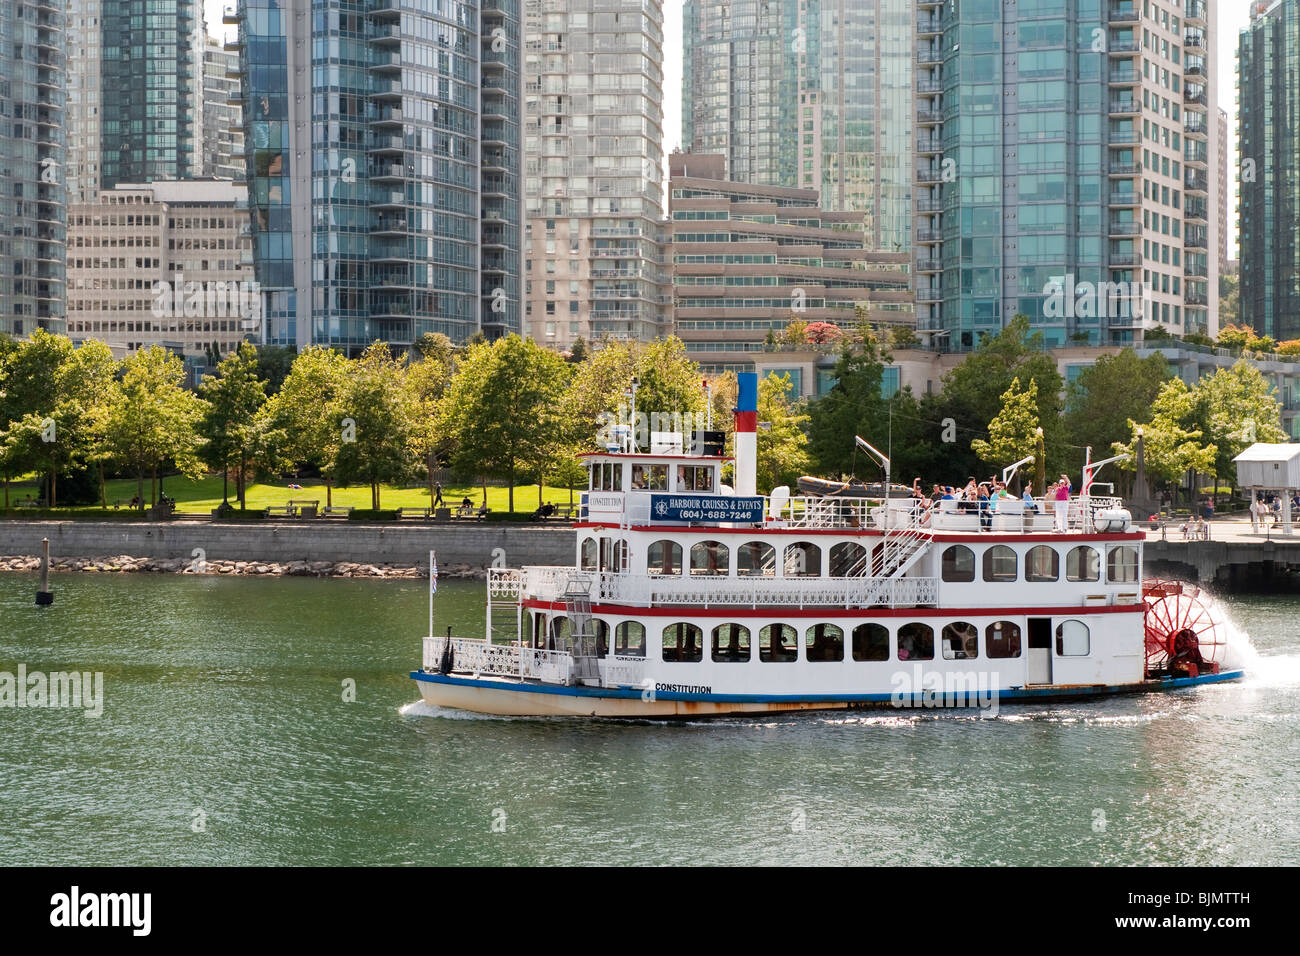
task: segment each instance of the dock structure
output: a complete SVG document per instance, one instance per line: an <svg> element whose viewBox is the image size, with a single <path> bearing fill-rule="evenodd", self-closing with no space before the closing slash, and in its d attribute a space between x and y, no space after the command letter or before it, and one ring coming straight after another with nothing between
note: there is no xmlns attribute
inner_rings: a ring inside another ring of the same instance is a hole
<svg viewBox="0 0 1300 956"><path fill-rule="evenodd" d="M1287 534L1281 523L1275 526L1270 515L1257 531L1252 531L1251 522L1242 520L1216 520L1209 523L1208 539L1185 538L1178 520L1167 520L1160 531L1148 530L1144 553L1145 573L1191 578L1202 584L1211 585L1217 583L1233 588L1280 587L1300 587L1300 533Z"/></svg>

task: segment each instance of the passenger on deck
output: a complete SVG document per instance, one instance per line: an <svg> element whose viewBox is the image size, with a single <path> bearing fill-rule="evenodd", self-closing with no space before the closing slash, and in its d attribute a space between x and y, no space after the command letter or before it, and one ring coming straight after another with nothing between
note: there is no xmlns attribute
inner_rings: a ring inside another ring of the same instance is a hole
<svg viewBox="0 0 1300 956"><path fill-rule="evenodd" d="M1022 497L1024 504L1024 509L1026 514L1033 514L1037 513L1037 507L1032 492L1032 487L1026 484Z"/></svg>
<svg viewBox="0 0 1300 956"><path fill-rule="evenodd" d="M1068 515L1070 492L1070 485L1068 477L1063 474L1057 485L1055 494L1056 506L1055 525L1058 532L1064 533L1068 526Z"/></svg>

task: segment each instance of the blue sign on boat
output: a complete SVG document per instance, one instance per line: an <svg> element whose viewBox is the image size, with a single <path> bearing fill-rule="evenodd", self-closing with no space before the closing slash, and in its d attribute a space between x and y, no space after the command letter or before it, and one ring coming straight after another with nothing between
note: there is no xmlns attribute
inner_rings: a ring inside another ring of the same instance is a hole
<svg viewBox="0 0 1300 956"><path fill-rule="evenodd" d="M764 511L764 499L760 497L738 497L726 496L656 494L651 496L651 518L655 521L762 523Z"/></svg>

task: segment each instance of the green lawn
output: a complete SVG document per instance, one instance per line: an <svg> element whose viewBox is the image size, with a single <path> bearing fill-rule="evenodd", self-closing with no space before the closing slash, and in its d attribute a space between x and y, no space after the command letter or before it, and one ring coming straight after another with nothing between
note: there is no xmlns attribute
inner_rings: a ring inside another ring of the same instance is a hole
<svg viewBox="0 0 1300 956"><path fill-rule="evenodd" d="M218 475L195 480L169 476L163 483L164 492L177 501L176 509L181 512L209 512L222 502L222 480ZM289 489L286 483L249 485L246 496L247 509L252 510L286 504L291 500L319 500L322 509L326 502L326 488L322 482L301 481L302 489ZM380 504L383 509L431 507L428 488L380 486ZM333 506L368 509L372 506L369 486L335 487L332 492ZM118 501L122 510L126 510L138 489L134 479L114 479L106 482L106 497L110 511ZM448 507L456 507L464 497L470 497L476 509L482 502L482 486L444 486L441 492ZM515 487L514 512L532 513L538 506L538 492L536 484ZM508 488L489 486L487 490L487 505L493 512L508 511ZM545 485L544 501L566 506L569 501L569 489ZM15 483L10 486L10 503L20 501L29 493L36 494L32 486ZM230 482L229 490L231 505L237 507L234 482ZM149 499L149 483L145 481L146 505ZM574 504L578 502L579 490L574 490ZM76 511L85 512L83 506Z"/></svg>

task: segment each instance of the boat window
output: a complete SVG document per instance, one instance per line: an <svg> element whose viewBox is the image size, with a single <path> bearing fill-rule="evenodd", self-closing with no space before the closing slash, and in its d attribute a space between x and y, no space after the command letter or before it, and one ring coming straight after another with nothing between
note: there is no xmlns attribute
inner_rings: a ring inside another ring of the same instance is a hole
<svg viewBox="0 0 1300 956"><path fill-rule="evenodd" d="M792 662L797 660L797 632L793 626L782 624L764 626L759 633L759 642L760 660L766 662Z"/></svg>
<svg viewBox="0 0 1300 956"><path fill-rule="evenodd" d="M1099 554L1095 549L1085 546L1074 547L1067 555L1066 564L1066 575L1067 581L1076 582L1094 582L1099 580L1100 574L1100 565Z"/></svg>
<svg viewBox="0 0 1300 956"><path fill-rule="evenodd" d="M614 654L618 656L645 657L645 627L640 621L624 621L619 624L615 631L615 639Z"/></svg>
<svg viewBox="0 0 1300 956"><path fill-rule="evenodd" d="M833 577L839 577L860 576L868 573L866 557L867 551L862 545L851 542L842 542L832 546L829 553L829 574Z"/></svg>
<svg viewBox="0 0 1300 956"><path fill-rule="evenodd" d="M1134 583L1138 581L1138 549L1131 547L1123 546L1111 549L1107 556L1107 578L1110 583Z"/></svg>
<svg viewBox="0 0 1300 956"><path fill-rule="evenodd" d="M941 644L944 660L959 660L976 659L978 655L978 632L976 626L968 622L961 621L951 623L943 627Z"/></svg>
<svg viewBox="0 0 1300 956"><path fill-rule="evenodd" d="M898 632L898 660L932 660L934 647L934 632L930 626L917 622L901 625Z"/></svg>
<svg viewBox="0 0 1300 956"><path fill-rule="evenodd" d="M521 615L520 630L520 637L521 645L525 647L531 647L533 635L532 615L525 610Z"/></svg>
<svg viewBox="0 0 1300 956"><path fill-rule="evenodd" d="M1060 623L1056 630L1056 651L1058 656L1088 656L1090 652L1090 631L1086 624L1077 620L1068 620Z"/></svg>
<svg viewBox="0 0 1300 956"><path fill-rule="evenodd" d="M740 545L737 549L737 574L743 576L774 576L775 570L775 552L773 547L769 544L757 541L753 541Z"/></svg>
<svg viewBox="0 0 1300 956"><path fill-rule="evenodd" d="M1017 574L1017 556L1013 549L1004 545L995 545L985 550L983 558L983 581L988 582L1000 582L1015 581Z"/></svg>
<svg viewBox="0 0 1300 956"><path fill-rule="evenodd" d="M597 656L603 658L607 656L609 648L609 626L607 622L602 619L597 618L592 620L593 630L596 640Z"/></svg>
<svg viewBox="0 0 1300 956"><path fill-rule="evenodd" d="M986 653L989 658L1015 658L1021 655L1021 629L1017 623L1010 621L997 621L987 627L985 637Z"/></svg>
<svg viewBox="0 0 1300 956"><path fill-rule="evenodd" d="M532 646L536 648L543 648L545 644L545 638L547 631L546 614L540 611L535 613L533 626L531 630L534 639Z"/></svg>
<svg viewBox="0 0 1300 956"><path fill-rule="evenodd" d="M807 630L805 636L806 647L805 652L805 659L809 661L838 662L843 660L844 633L840 627L830 624L820 623L814 625Z"/></svg>
<svg viewBox="0 0 1300 956"><path fill-rule="evenodd" d="M632 466L631 485L632 490L645 490L662 491L667 490L667 465L644 465L636 464Z"/></svg>
<svg viewBox="0 0 1300 956"><path fill-rule="evenodd" d="M622 490L622 483L623 467L622 462L616 463L592 463L591 468L591 490L617 491Z"/></svg>
<svg viewBox="0 0 1300 956"><path fill-rule="evenodd" d="M1059 577L1059 554L1054 548L1044 545L1039 545L1030 549L1026 556L1026 580L1030 582L1056 582Z"/></svg>
<svg viewBox="0 0 1300 956"><path fill-rule="evenodd" d="M952 545L943 552L941 574L943 582L973 582L975 578L975 563L974 552L968 547L961 545Z"/></svg>
<svg viewBox="0 0 1300 956"><path fill-rule="evenodd" d="M852 656L854 661L884 661L889 659L889 632L887 627L874 623L867 623L856 626L852 633Z"/></svg>
<svg viewBox="0 0 1300 956"><path fill-rule="evenodd" d="M626 567L627 559L627 542L623 540L615 540L609 537L601 537L600 542L599 570L617 572Z"/></svg>
<svg viewBox="0 0 1300 956"><path fill-rule="evenodd" d="M654 542L649 546L647 556L647 574L654 575L675 575L681 573L682 559L682 549L680 544L668 539L663 539Z"/></svg>
<svg viewBox="0 0 1300 956"><path fill-rule="evenodd" d="M677 469L677 490L682 491L713 492L713 466L690 466L680 465Z"/></svg>
<svg viewBox="0 0 1300 956"><path fill-rule="evenodd" d="M570 650L571 644L571 627L569 619L565 616L554 616L551 621L547 646L547 650L564 651Z"/></svg>
<svg viewBox="0 0 1300 956"><path fill-rule="evenodd" d="M784 552L784 576L821 576L821 550L819 546L810 542L796 542L786 545Z"/></svg>
<svg viewBox="0 0 1300 956"><path fill-rule="evenodd" d="M662 653L664 662L700 662L702 658L703 637L701 628L692 624L679 622L665 627L662 634Z"/></svg>
<svg viewBox="0 0 1300 956"><path fill-rule="evenodd" d="M750 658L750 631L744 626L734 623L728 623L714 628L712 635L712 660L716 662L748 662Z"/></svg>
<svg viewBox="0 0 1300 956"><path fill-rule="evenodd" d="M690 558L690 574L695 575L728 575L729 563L729 551L726 545L716 540L698 542L691 547Z"/></svg>
<svg viewBox="0 0 1300 956"><path fill-rule="evenodd" d="M587 537L582 540L580 565L582 570L596 570L597 566L597 543L595 538Z"/></svg>

